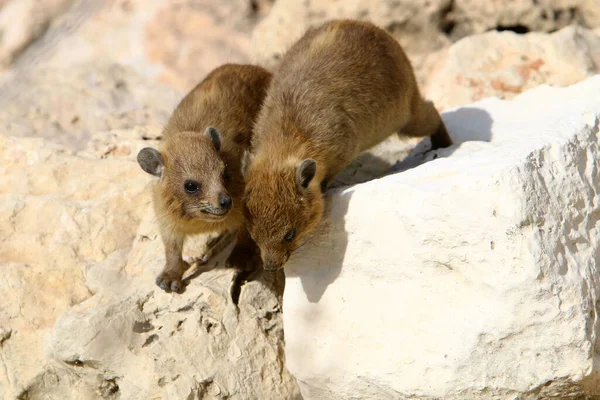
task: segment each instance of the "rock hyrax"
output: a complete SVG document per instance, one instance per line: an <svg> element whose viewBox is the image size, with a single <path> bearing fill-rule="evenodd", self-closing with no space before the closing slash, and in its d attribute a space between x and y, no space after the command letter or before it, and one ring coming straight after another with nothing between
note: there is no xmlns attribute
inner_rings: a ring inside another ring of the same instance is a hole
<svg viewBox="0 0 600 400"><path fill-rule="evenodd" d="M263 101L272 75L259 66L227 64L215 69L182 100L173 113L165 127L160 151L150 148L143 148L138 155L138 161L143 170L159 178L153 188L153 201L162 239L165 247L166 265L156 282L162 289L178 291L182 288L182 275L189 266L181 257L185 235L203 233L222 233L218 240L212 243L212 250L203 257L205 261L213 254L225 248L232 232L237 232L237 242L228 260L231 265L243 269L247 268L257 250L244 225L242 197L244 190L244 182L241 172L241 160L243 153L250 145L253 124Z"/></svg>
<svg viewBox="0 0 600 400"><path fill-rule="evenodd" d="M430 136L433 149L450 146L452 142L438 113L431 102L424 100L419 91L411 64L399 44L386 32L369 23L347 20L334 20L308 31L284 56L275 74L255 126L251 153L245 154L243 165L246 181L246 215L249 232L260 248L265 269L280 269L295 249L301 244L303 236L321 221L324 204L321 190L361 152L377 144L394 132L413 137Z"/></svg>

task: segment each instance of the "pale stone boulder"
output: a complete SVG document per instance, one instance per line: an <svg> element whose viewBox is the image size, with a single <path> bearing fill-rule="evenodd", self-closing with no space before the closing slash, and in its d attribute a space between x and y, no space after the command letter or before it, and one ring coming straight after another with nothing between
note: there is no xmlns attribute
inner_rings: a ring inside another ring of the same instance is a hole
<svg viewBox="0 0 600 400"><path fill-rule="evenodd" d="M165 293L154 284L155 278L165 264L164 250L157 228L157 217L150 207L145 207L147 213L138 230L126 263L108 260L87 268L87 284L97 295L63 313L58 320L47 342L46 351L54 366L53 373L64 378L60 383L51 387L34 387L35 393L65 393L74 380L68 378L76 375L82 393L90 394L108 387L124 399L172 398L177 399L301 399L297 383L285 367L280 299L284 276L258 276L257 280L242 286L237 305L231 296L234 271L221 268L227 251L214 260L218 268L208 271L214 264L193 269L186 274L187 287L183 293ZM186 242L184 257L202 255L203 241L201 235ZM109 393L100 398L110 398Z"/></svg>
<svg viewBox="0 0 600 400"><path fill-rule="evenodd" d="M48 0L41 2L33 0L2 0L0 3L0 31L2 34L0 37L0 73L14 61L30 44L43 35L52 23L54 19L61 15L73 2L73 0Z"/></svg>
<svg viewBox="0 0 600 400"><path fill-rule="evenodd" d="M490 32L465 38L455 43L447 49L433 56L434 61L423 88L425 95L441 110L463 105L489 97L509 99L524 91L545 83L554 86L569 86L600 72L600 35L591 30L575 26L570 26L552 34L534 33L519 35L512 32Z"/></svg>
<svg viewBox="0 0 600 400"><path fill-rule="evenodd" d="M534 31L551 32L573 23L578 23L588 27L600 27L600 11L597 0L546 0L542 1L514 0L508 2L504 0L491 0L487 1L469 0L455 0L450 11L450 18L457 23L451 33L455 36L465 36L484 32L495 27L502 29L513 29L521 32Z"/></svg>
<svg viewBox="0 0 600 400"><path fill-rule="evenodd" d="M493 98L442 114L457 145L437 152L438 158L416 167L405 161L396 167L404 172L330 192L325 222L285 267L286 283L283 302L287 368L298 379L304 400L363 399L507 399L576 398L600 394L597 339L600 333L599 221L600 187L598 134L600 118L600 75L568 88L538 87L509 102Z"/></svg>
<svg viewBox="0 0 600 400"><path fill-rule="evenodd" d="M82 64L64 69L41 66L21 71L15 77L0 88L0 134L12 136L29 136L42 137L66 146L74 151L83 149L94 133L130 128L136 125L160 127L166 123L170 114L183 96L175 90L162 86L139 74L130 67L96 60L88 64Z"/></svg>
<svg viewBox="0 0 600 400"><path fill-rule="evenodd" d="M145 214L150 197L146 187L149 180L134 161L122 159L99 159L81 156L40 139L0 137L0 305L0 399L12 399L25 396L35 384L51 385L44 377L50 369L44 354L44 343L57 318L68 309L93 296L95 290L86 284L86 268L104 262L118 269L125 262L140 221Z"/></svg>
<svg viewBox="0 0 600 400"><path fill-rule="evenodd" d="M391 1L381 0L349 0L341 2L334 0L277 0L267 16L255 29L252 40L252 57L254 61L269 67L275 66L287 49L309 28L334 18L346 18L370 21L393 34L409 52L426 52L442 48L452 43L441 30L444 13L452 1L446 0L416 1L410 0Z"/></svg>
<svg viewBox="0 0 600 400"><path fill-rule="evenodd" d="M269 14L256 28L253 34L253 46L252 55L255 61L268 66L275 65L290 45L309 28L334 18L348 18L370 21L391 33L403 46L413 60L421 60L419 56L441 49L462 38L492 30L511 30L523 33L530 31L551 32L576 23L588 28L600 28L600 10L597 0L548 0L542 1L520 0L453 0L344 0L277 0Z"/></svg>
<svg viewBox="0 0 600 400"><path fill-rule="evenodd" d="M226 62L247 62L250 49L250 37L253 28L269 10L273 0L231 0L226 2L215 0L97 0L85 1L63 0L0 0L0 32L4 33L0 39L0 78L5 71L3 67L14 67L20 69L41 64L54 68L70 68L80 63L94 69L93 62L114 62L132 67L139 73L185 92L189 90L211 70Z"/></svg>

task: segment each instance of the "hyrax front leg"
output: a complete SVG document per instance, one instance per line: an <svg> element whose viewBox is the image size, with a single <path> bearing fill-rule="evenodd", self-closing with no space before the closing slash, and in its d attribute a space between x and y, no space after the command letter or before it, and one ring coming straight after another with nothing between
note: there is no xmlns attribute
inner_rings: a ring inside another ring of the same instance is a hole
<svg viewBox="0 0 600 400"><path fill-rule="evenodd" d="M165 251L166 264L163 270L158 276L155 283L162 289L166 291L170 291L179 292L183 287L182 278L185 271L189 268L189 264L182 259L182 254L184 238L184 235L163 230L162 235Z"/></svg>

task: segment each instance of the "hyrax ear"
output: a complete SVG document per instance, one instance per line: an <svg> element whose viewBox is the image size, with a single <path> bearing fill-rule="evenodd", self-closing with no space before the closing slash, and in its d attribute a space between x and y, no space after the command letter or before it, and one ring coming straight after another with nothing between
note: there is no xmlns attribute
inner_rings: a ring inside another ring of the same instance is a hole
<svg viewBox="0 0 600 400"><path fill-rule="evenodd" d="M245 178L247 174L248 169L252 162L253 162L254 156L249 150L245 150L242 157L241 168L242 176Z"/></svg>
<svg viewBox="0 0 600 400"><path fill-rule="evenodd" d="M155 149L147 147L140 150L137 156L137 160L142 169L146 172L157 177L161 178L164 171L164 164L163 159L159 151Z"/></svg>
<svg viewBox="0 0 600 400"><path fill-rule="evenodd" d="M304 159L299 165L296 170L296 182L298 186L303 189L306 189L314 177L316 173L316 161L313 159Z"/></svg>
<svg viewBox="0 0 600 400"><path fill-rule="evenodd" d="M219 152L221 147L221 135L219 131L216 128L212 127L208 127L205 132L206 135L210 138L214 145L217 152Z"/></svg>

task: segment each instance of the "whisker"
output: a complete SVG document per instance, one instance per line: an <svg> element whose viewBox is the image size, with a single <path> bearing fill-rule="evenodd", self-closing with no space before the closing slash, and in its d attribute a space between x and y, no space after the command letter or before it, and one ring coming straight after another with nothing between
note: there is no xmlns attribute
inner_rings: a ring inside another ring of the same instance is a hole
<svg viewBox="0 0 600 400"><path fill-rule="evenodd" d="M312 238L308 238L300 245L294 249L291 253L291 255L293 255L297 253L301 248L311 241Z"/></svg>

